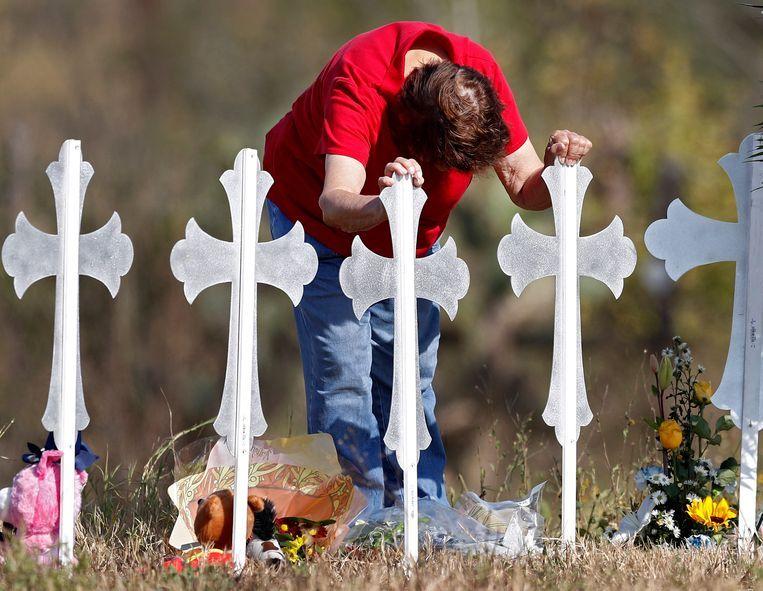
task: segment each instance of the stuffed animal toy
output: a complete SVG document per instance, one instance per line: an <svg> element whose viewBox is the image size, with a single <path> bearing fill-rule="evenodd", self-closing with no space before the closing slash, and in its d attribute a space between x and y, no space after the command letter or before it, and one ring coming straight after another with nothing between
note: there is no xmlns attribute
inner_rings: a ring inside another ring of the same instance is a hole
<svg viewBox="0 0 763 591"><path fill-rule="evenodd" d="M255 495L249 495L247 503L247 530L249 534L247 542L247 556L252 559L273 566L279 566L284 562L285 558L275 537L275 508L271 501ZM194 522L194 529L198 542L222 550L229 550L232 544L233 514L233 492L229 490L219 490L200 500L198 510Z"/></svg>
<svg viewBox="0 0 763 591"><path fill-rule="evenodd" d="M38 554L40 562L47 563L55 560L58 540L59 514L60 460L63 452L56 450L42 451L39 462L22 470L15 476L11 487L0 492L0 521L8 523L15 527L23 543L27 549ZM81 492L87 480L87 472L77 470L75 478L74 513L78 515L81 505Z"/></svg>

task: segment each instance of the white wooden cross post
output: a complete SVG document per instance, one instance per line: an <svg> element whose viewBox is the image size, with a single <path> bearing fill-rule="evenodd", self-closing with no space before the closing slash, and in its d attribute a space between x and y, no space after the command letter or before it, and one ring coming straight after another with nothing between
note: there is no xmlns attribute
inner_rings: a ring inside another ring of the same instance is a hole
<svg viewBox="0 0 763 591"><path fill-rule="evenodd" d="M546 169L542 175L551 195L557 236L540 234L527 226L518 213L512 220L512 233L503 238L498 249L499 266L510 277L513 290L518 297L529 283L546 276L556 276L556 305L553 361L549 397L543 416L544 421L555 428L556 437L562 446L562 541L569 545L574 544L576 526L576 445L581 426L587 425L593 417L587 399L582 363L579 305L579 275L592 277L606 284L617 298L622 293L623 279L633 272L636 262L636 250L631 240L624 236L622 222L617 215L606 229L592 236L579 237L581 209L586 190L592 178L590 171L581 165L567 166L558 163Z"/></svg>
<svg viewBox="0 0 763 591"><path fill-rule="evenodd" d="M696 214L676 198L668 207L667 218L656 221L649 226L645 235L646 248L656 257L665 260L666 273L676 281L687 271L695 267L716 262L728 261L736 263L735 285L730 343L724 373L712 401L717 408L731 411L732 420L742 430L739 505L739 550L747 548L753 538L755 528L758 449L758 433L763 427L763 406L761 402L761 328L763 320L763 187L763 163L751 161L750 156L763 145L763 134L751 134L741 144L738 153L727 154L719 161L732 183L737 209L737 222L722 222Z"/></svg>
<svg viewBox="0 0 763 591"><path fill-rule="evenodd" d="M187 300L192 303L199 293L210 286L231 282L230 324L227 365L222 402L214 426L235 459L233 549L234 567L240 571L245 564L246 542L250 532L246 532L249 460L252 438L263 434L267 427L262 410L257 371L257 283L267 283L285 291L296 307L302 297L304 286L312 281L317 271L318 261L316 251L305 242L303 227L298 221L289 233L275 241L259 243L258 238L261 215L267 192L273 183L272 177L260 168L256 150L242 149L236 157L233 170L226 171L220 179L228 198L232 221L233 242L216 239L204 232L193 218L187 223L185 239L178 242L171 252L171 268L176 278L183 283Z"/></svg>
<svg viewBox="0 0 763 591"><path fill-rule="evenodd" d="M57 448L62 451L61 469L59 535L59 561L67 565L73 560L74 520L75 446L78 432L86 428L89 422L83 394L80 361L79 336L79 275L86 275L101 281L115 298L120 286L121 278L130 268L134 257L130 239L121 232L121 220L116 212L101 229L80 236L81 217L86 189L94 171L89 162L83 162L80 140L66 140L61 147L58 160L50 164L46 171L54 192L58 233L53 235L42 232L29 223L23 212L18 215L14 233L7 238L2 248L2 262L7 272L13 277L16 293L20 299L30 285L43 278L56 276L56 293L52 374L47 405L42 421L44 428L53 432Z"/></svg>
<svg viewBox="0 0 763 591"><path fill-rule="evenodd" d="M442 249L425 258L415 258L419 219L427 196L421 188L413 188L410 175L403 177L395 174L393 186L384 189L380 196L389 220L393 249L393 258L387 258L370 251L357 236L352 245L352 254L342 264L339 277L342 290L352 301L355 314L360 319L370 306L385 299L394 298L394 377L389 425L384 438L385 445L395 452L403 473L404 499L404 550L407 563L414 564L418 557L418 512L417 467L420 450L426 449L431 442L423 411L420 386L416 297L440 304L452 320L457 312L458 302L468 291L469 275L465 262L457 257L455 242L451 237Z"/></svg>

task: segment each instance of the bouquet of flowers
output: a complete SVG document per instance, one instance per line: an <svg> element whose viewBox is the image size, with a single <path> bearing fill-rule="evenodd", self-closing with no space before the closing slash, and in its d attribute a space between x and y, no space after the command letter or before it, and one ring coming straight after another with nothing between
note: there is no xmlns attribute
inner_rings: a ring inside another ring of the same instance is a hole
<svg viewBox="0 0 763 591"><path fill-rule="evenodd" d="M276 519L276 537L283 552L289 562L293 563L316 557L321 554L329 547L329 543L327 526L334 524L334 520L315 521L297 517L285 517Z"/></svg>
<svg viewBox="0 0 763 591"><path fill-rule="evenodd" d="M638 470L635 476L636 488L646 496L638 510L624 518L612 540L618 543L631 540L661 544L703 546L718 543L736 522L734 498L739 467L735 457L728 457L717 467L704 456L710 447L720 445L723 432L733 428L729 415L720 416L712 427L704 415L713 395L712 385L701 378L705 370L700 364L694 369L691 351L687 343L675 336L670 347L663 350L659 361L653 354L649 360L655 382L651 390L657 401L659 415L645 422L654 430L661 449L662 465L647 465Z"/></svg>
<svg viewBox="0 0 763 591"><path fill-rule="evenodd" d="M335 550L339 548L349 531L349 525L365 507L366 501L362 493L354 488L350 476L342 471L331 435L315 434L268 440L253 439L249 469L249 493L270 499L276 508L276 513L283 518L277 522L277 532L283 535L278 542L291 542L283 549L287 557L306 557L318 551L308 552L314 541L323 549ZM214 491L233 488L235 477L234 459L222 439L206 438L197 441L179 451L176 458L176 472L179 479L168 488L168 495L178 509L178 516L169 541L170 545L182 551L199 545L194 532L194 522L199 505L198 501ZM288 553L301 541L304 542L292 556ZM294 539L284 539L284 534ZM314 528L317 534L309 534Z"/></svg>

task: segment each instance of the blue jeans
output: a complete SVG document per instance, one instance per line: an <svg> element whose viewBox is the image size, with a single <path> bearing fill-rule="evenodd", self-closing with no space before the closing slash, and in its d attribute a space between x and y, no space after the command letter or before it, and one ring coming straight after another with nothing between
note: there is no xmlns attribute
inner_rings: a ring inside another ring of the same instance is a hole
<svg viewBox="0 0 763 591"><path fill-rule="evenodd" d="M402 473L394 455L382 442L389 420L393 371L394 301L387 300L374 304L359 321L353 312L351 301L341 290L338 275L344 258L307 234L305 240L314 247L320 260L315 280L306 286L301 302L295 309L297 332L302 357L307 403L307 425L309 433L328 433L333 437L341 465L351 476L356 487L362 491L369 503L366 515L380 508L393 505L402 497ZM418 300L419 361L424 413L432 441L429 447L421 452L418 468L418 495L447 503L444 485L445 451L434 414L435 396L432 385L440 336L438 306L430 301ZM267 200L272 238L282 237L294 225L272 202Z"/></svg>

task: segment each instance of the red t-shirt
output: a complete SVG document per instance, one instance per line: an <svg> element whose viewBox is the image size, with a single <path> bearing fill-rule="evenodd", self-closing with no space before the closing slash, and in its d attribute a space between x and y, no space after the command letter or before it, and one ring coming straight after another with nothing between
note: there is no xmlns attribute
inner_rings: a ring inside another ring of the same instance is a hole
<svg viewBox="0 0 763 591"><path fill-rule="evenodd" d="M404 55L416 43L433 43L444 50L452 62L474 68L491 80L505 108L503 115L511 136L505 153L510 154L523 145L528 136L511 91L497 63L485 48L465 37L451 33L436 25L418 22L396 22L357 36L341 47L311 85L294 103L291 109L266 136L263 166L275 179L268 196L290 220L302 222L307 232L326 246L342 255L349 255L354 235L326 226L318 202L324 183L324 155L334 154L352 157L364 165L367 175L361 194L378 194L377 178L382 175L386 164L401 156L392 139L385 114L386 108L404 84ZM418 256L423 255L442 234L450 213L471 182L472 174L454 170L440 171L422 163L427 199L420 218L417 247ZM367 247L384 256L391 256L392 248L388 222L359 234Z"/></svg>

